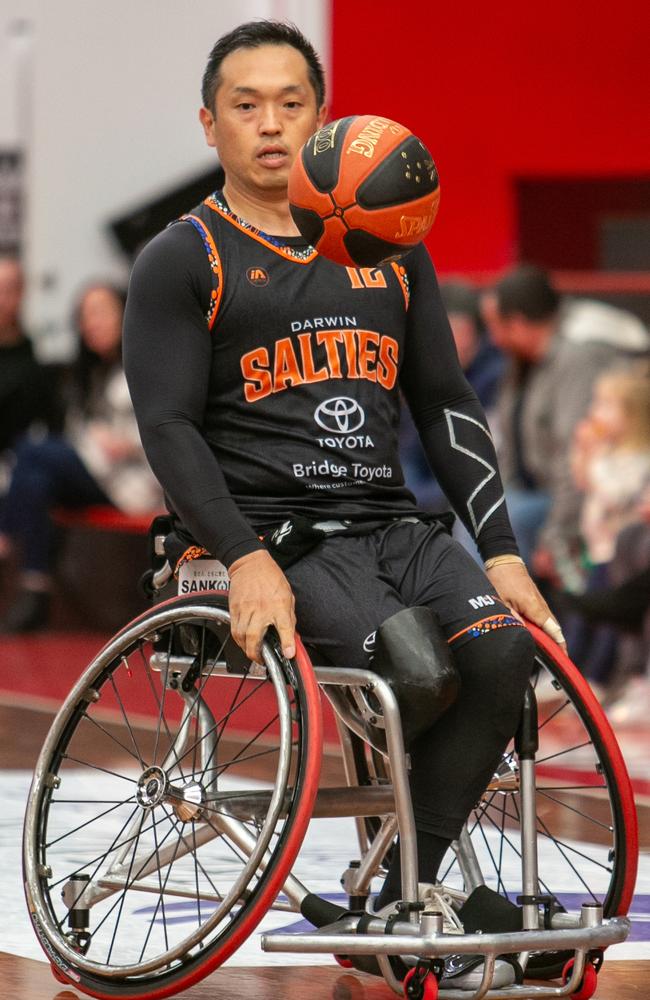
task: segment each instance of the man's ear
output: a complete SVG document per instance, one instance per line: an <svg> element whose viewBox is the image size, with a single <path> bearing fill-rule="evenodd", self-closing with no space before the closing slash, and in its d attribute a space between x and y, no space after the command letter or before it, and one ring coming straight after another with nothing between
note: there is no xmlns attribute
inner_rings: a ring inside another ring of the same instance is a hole
<svg viewBox="0 0 650 1000"><path fill-rule="evenodd" d="M214 115L207 107L200 107L199 118L204 131L206 142L208 146L212 147L216 146L214 135Z"/></svg>
<svg viewBox="0 0 650 1000"><path fill-rule="evenodd" d="M317 120L317 125L319 130L326 122L327 120L327 114L328 110L327 107L324 103L318 111Z"/></svg>

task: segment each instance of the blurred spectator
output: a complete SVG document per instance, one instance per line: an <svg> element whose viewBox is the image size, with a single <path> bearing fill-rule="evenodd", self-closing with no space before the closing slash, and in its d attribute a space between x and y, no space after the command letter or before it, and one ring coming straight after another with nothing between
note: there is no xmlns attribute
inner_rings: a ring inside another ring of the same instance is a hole
<svg viewBox="0 0 650 1000"><path fill-rule="evenodd" d="M650 483L650 380L646 371L618 369L603 373L594 386L593 398L587 416L576 428L571 460L575 482L584 495L580 520L581 535L585 542L589 561L592 566L607 564L613 557L617 537L625 526L638 520L637 510Z"/></svg>
<svg viewBox="0 0 650 1000"><path fill-rule="evenodd" d="M646 355L650 342L645 325L631 314L591 300L562 300L542 269L525 264L508 273L482 300L482 311L494 343L510 356L510 368L502 384L497 406L500 461L510 515L523 558L539 578L560 578L566 587L575 584L575 562L579 548L579 494L573 482L568 457L574 429L587 410L594 380L601 372L626 358Z"/></svg>
<svg viewBox="0 0 650 1000"><path fill-rule="evenodd" d="M441 284L440 291L447 312L461 366L470 384L474 389L488 416L494 404L499 382L503 374L505 363L504 355L490 342L482 323L477 292L470 284L460 281L450 281ZM406 484L412 491L421 506L434 510L448 507L448 503L431 472L408 410L404 406L400 428L400 451Z"/></svg>
<svg viewBox="0 0 650 1000"><path fill-rule="evenodd" d="M610 564L614 557L617 540L624 528L638 521L641 501L650 484L650 380L646 370L616 369L603 373L596 381L588 414L576 427L571 457L571 465L576 485L583 495L580 526L588 568L586 590L592 592L605 588L610 581ZM610 681L618 646L618 634L613 625L587 622L583 620L565 622L565 633L572 657L591 680L604 685Z"/></svg>
<svg viewBox="0 0 650 1000"><path fill-rule="evenodd" d="M17 545L21 565L20 592L0 628L6 632L32 631L46 626L50 603L52 538L51 510L56 506L80 508L90 505L113 505L126 513L141 513L160 508L161 491L144 458L121 364L121 333L125 293L103 283L88 288L81 298L77 312L80 345L78 359L71 372L69 386L70 406L66 419L66 435L51 435L40 441L24 439L16 446L16 462L0 522L3 538Z"/></svg>
<svg viewBox="0 0 650 1000"><path fill-rule="evenodd" d="M608 712L612 721L618 726L640 723L646 726L650 715L650 489L637 507L638 522L624 528L617 540L614 557L609 567L609 586L603 589L587 591L583 596L570 596L570 606L594 624L608 623L620 630L615 671L608 690L610 701Z"/></svg>
<svg viewBox="0 0 650 1000"><path fill-rule="evenodd" d="M19 435L23 433L36 421L49 425L56 421L58 414L53 390L44 370L37 362L34 356L32 346L21 325L20 314L24 288L23 273L18 259L0 255L0 455L10 447Z"/></svg>

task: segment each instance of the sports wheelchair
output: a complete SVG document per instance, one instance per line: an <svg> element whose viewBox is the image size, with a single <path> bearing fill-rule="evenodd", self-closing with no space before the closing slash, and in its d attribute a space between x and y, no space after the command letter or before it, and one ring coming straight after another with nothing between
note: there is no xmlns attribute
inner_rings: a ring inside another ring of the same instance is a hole
<svg viewBox="0 0 650 1000"><path fill-rule="evenodd" d="M33 927L58 979L96 998L159 998L180 992L223 965L268 913L300 914L313 929L261 934L264 951L332 955L341 965L381 974L396 994L414 999L592 997L604 949L628 936L627 914L635 884L638 844L634 795L615 737L590 689L573 664L543 632L530 625L537 647L536 664L518 732L493 778L443 862L437 885L418 885L414 823L400 714L392 687L376 673L314 663L299 640L295 660L286 660L271 629L262 646L263 665L249 662L230 636L227 595L211 592L164 599L118 632L90 663L61 707L40 753L29 798L24 829L24 886ZM312 818L352 817L359 851L342 873L343 906L310 889L300 875L300 849ZM387 919L374 913L367 900L383 874L396 833L400 833L403 900ZM320 786L323 733L321 694L334 707L345 784ZM153 575L153 588L160 596L172 573L167 563Z"/></svg>

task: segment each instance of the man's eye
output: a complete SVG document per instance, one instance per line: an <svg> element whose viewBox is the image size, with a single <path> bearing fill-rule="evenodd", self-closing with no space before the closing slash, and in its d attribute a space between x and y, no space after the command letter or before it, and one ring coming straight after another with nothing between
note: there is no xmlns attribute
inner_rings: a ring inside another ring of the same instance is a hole
<svg viewBox="0 0 650 1000"><path fill-rule="evenodd" d="M302 106L301 102L296 101L286 102L285 107L291 110L295 110L301 108Z"/></svg>
<svg viewBox="0 0 650 1000"><path fill-rule="evenodd" d="M244 111L248 111L254 108L253 104L249 102L243 102L239 104L238 103L237 108L240 110Z"/></svg>

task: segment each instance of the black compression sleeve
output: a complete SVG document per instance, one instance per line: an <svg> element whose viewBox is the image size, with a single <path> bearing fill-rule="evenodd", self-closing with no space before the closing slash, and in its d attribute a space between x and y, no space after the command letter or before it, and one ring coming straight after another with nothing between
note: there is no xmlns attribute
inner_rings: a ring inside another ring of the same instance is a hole
<svg viewBox="0 0 650 1000"><path fill-rule="evenodd" d="M177 514L194 538L227 566L240 557L263 546L233 500L217 460L201 432L211 360L211 336L204 318L211 291L209 264L199 236L190 224L179 223L155 237L140 254L131 277L124 326L124 364L146 456Z"/></svg>
<svg viewBox="0 0 650 1000"><path fill-rule="evenodd" d="M495 555L518 552L508 515L494 447L482 407L460 368L451 330L440 295L434 269L426 249L422 245L405 258L411 293L409 306L405 356L400 376L400 383L412 413L431 467L459 517L476 541L483 560Z"/></svg>

